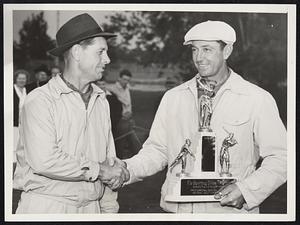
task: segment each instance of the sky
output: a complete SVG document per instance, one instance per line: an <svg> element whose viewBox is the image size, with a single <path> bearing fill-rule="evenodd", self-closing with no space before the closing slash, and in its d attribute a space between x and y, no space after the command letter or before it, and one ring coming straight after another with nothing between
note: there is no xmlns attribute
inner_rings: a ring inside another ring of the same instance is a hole
<svg viewBox="0 0 300 225"><path fill-rule="evenodd" d="M50 10L44 10L44 18L46 22L47 20L48 26L48 35L53 39L55 39L55 36L57 29L59 27L70 19L75 16L86 12L90 14L97 21L100 26L105 22L107 22L107 19L105 19L105 16L110 15L114 13L113 11L77 11L79 10L73 11L59 11L59 20L57 24L57 14L58 11ZM41 10L14 10L13 15L13 39L18 42L19 40L19 36L18 31L22 28L24 20L31 17L32 14L37 14L41 12ZM59 23L59 25L58 26L56 25Z"/></svg>

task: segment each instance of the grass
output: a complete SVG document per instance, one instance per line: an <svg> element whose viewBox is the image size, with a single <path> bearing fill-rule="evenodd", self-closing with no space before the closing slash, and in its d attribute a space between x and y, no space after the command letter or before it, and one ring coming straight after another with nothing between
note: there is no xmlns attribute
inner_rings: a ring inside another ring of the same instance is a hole
<svg viewBox="0 0 300 225"><path fill-rule="evenodd" d="M125 187L119 191L119 196L118 200L120 205L120 213L158 213L162 211L159 206L160 196L160 190L165 177L166 169L152 176L147 178L142 182L136 183ZM155 114L156 108L162 95L162 92L149 92L133 91L132 96L133 108L135 121L137 126L144 129L138 129L137 134L141 141L144 142L148 134L147 132L150 128ZM262 213L286 213L286 201L287 195L286 184L284 184L268 198L263 202L260 208ZM14 190L13 195L13 212L15 212L21 191Z"/></svg>

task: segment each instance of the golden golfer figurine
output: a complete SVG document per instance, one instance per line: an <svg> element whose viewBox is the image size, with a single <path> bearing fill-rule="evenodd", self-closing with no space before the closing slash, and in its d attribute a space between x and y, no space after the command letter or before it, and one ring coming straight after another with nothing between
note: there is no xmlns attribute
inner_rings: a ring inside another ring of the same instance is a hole
<svg viewBox="0 0 300 225"><path fill-rule="evenodd" d="M216 160L215 155L215 139L216 137L214 132L210 126L212 114L213 114L212 100L215 95L215 90L214 92L215 84L213 80L209 82L201 77L196 77L196 84L198 92L198 134L197 132L198 137L193 139L194 144L198 146L194 151L196 155L195 168L194 168L197 175L200 171L205 172L214 172L216 168L215 164Z"/></svg>
<svg viewBox="0 0 300 225"><path fill-rule="evenodd" d="M201 91L204 93L198 97L199 113L199 131L211 131L210 124L210 122L212 114L212 98L215 94L214 90L215 86L214 84L208 84L208 82L202 78L197 78L197 86L198 92Z"/></svg>
<svg viewBox="0 0 300 225"><path fill-rule="evenodd" d="M181 149L181 150L178 155L170 166L170 171L171 173L173 169L177 164L181 163L182 168L180 173L178 173L175 175L180 177L183 176L189 176L189 175L186 171L186 159L187 155L191 155L194 159L195 158L194 154L189 150L191 143L190 139L186 139L185 143Z"/></svg>
<svg viewBox="0 0 300 225"><path fill-rule="evenodd" d="M220 164L221 168L220 175L222 177L230 177L233 175L229 172L230 164L230 157L228 149L236 144L237 144L237 142L234 138L234 134L233 133L229 133L228 137L226 137L223 141L222 146L220 152Z"/></svg>

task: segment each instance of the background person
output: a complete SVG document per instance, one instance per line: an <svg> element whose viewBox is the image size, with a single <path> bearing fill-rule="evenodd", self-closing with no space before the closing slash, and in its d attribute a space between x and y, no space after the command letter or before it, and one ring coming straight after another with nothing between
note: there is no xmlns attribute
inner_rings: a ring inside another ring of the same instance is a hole
<svg viewBox="0 0 300 225"><path fill-rule="evenodd" d="M47 83L50 77L49 76L49 71L46 65L42 64L36 68L34 72L35 72L35 81L26 85L27 94L28 93L29 93L36 88L42 86Z"/></svg>
<svg viewBox="0 0 300 225"><path fill-rule="evenodd" d="M15 153L19 136L19 128L18 130L19 124L19 116L24 103L27 92L25 86L29 77L29 72L25 70L21 69L22 70L17 70L14 74L13 96L13 116L14 136L14 147L13 145L14 153L14 162L16 161L15 157Z"/></svg>
<svg viewBox="0 0 300 225"><path fill-rule="evenodd" d="M120 72L119 77L115 84L106 86L106 89L117 96L118 100L122 103L122 116L116 127L115 132L116 133L115 137L116 149L118 157L123 159L128 158L134 155L138 152L141 147L141 143L134 129L135 123L132 117L132 104L129 87L129 83L132 77L131 71L125 69Z"/></svg>
<svg viewBox="0 0 300 225"><path fill-rule="evenodd" d="M213 100L213 115L211 121L212 130L216 133L216 146L221 146L223 141L228 135L227 131L234 134L237 144L230 148L231 165L230 172L238 181L225 187L215 196L220 202L181 203L165 201L165 196L171 194L178 179L175 174L180 172L181 166L174 167L173 172L168 171L161 192L161 200L160 204L164 211L180 213L258 213L260 204L273 192L286 181L287 163L287 151L286 130L280 118L276 104L272 96L266 91L244 79L227 66L227 60L231 54L236 37L234 29L226 23L219 21L207 21L194 26L186 33L184 44L190 46L194 64L199 72L192 79L168 91L164 96L159 107L152 125L149 137L137 155L125 161L130 172L130 183L139 181L158 172L171 164L178 154L186 138L193 139L198 130L198 116L196 78L202 77L209 82L216 83L216 94ZM256 165L261 157L263 161L257 170ZM217 158L220 149L215 152Z"/></svg>
<svg viewBox="0 0 300 225"><path fill-rule="evenodd" d="M107 39L117 36L111 33L104 32L93 18L86 13L74 17L65 23L56 33L57 47L49 52L55 56L63 56L65 64L64 71L60 76L55 76L45 85L32 91L27 97L21 114L20 141L18 147L16 176L20 177L23 191L16 212L17 214L32 213L114 213L118 212L117 192L111 191L120 187L129 177L128 171L123 167L119 165L110 166L106 158L115 156L115 149L110 127L109 108L104 92L92 83L100 79L106 65L110 63L108 55ZM105 184L113 180L109 187Z"/></svg>
<svg viewBox="0 0 300 225"><path fill-rule="evenodd" d="M61 73L61 71L60 67L57 66L53 66L51 69L51 77L57 76L56 75Z"/></svg>
<svg viewBox="0 0 300 225"><path fill-rule="evenodd" d="M105 93L110 107L110 116L112 128L112 133L114 138L116 137L117 133L117 126L122 117L122 104L119 100L115 94L107 90L106 86L108 85L105 80L105 76L104 76L98 81L96 81L96 85L102 89Z"/></svg>

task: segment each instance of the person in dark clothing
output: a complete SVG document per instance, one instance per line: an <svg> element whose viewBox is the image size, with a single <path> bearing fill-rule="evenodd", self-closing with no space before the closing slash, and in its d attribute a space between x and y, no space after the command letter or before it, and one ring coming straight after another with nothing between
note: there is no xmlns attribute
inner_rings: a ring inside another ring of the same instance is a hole
<svg viewBox="0 0 300 225"><path fill-rule="evenodd" d="M115 137L116 129L116 127L122 117L122 105L120 101L118 99L115 94L109 94L106 96L110 106L110 113L112 128L112 132L114 137Z"/></svg>
<svg viewBox="0 0 300 225"><path fill-rule="evenodd" d="M38 87L42 86L48 82L49 78L49 73L48 69L46 65L43 64L41 65L35 69L35 75L36 81L28 84L26 85L26 89L27 93L31 92L33 90Z"/></svg>
<svg viewBox="0 0 300 225"><path fill-rule="evenodd" d="M96 83L104 92L105 90L107 100L108 100L110 108L110 114L112 129L112 133L114 138L116 138L116 133L117 125L122 117L122 104L114 93L110 92L105 88L106 82L104 79L104 77L103 77L98 81ZM118 152L116 152L118 157L119 157Z"/></svg>
<svg viewBox="0 0 300 225"><path fill-rule="evenodd" d="M142 146L142 144L137 135L134 129L135 125L135 122L133 118L132 103L129 85L132 75L130 71L126 69L120 71L119 77L115 83L110 85L106 85L106 89L117 96L118 100L122 103L122 117L117 125L115 140L116 148L116 152L121 156L118 158L124 159L129 158L134 155L138 153Z"/></svg>

